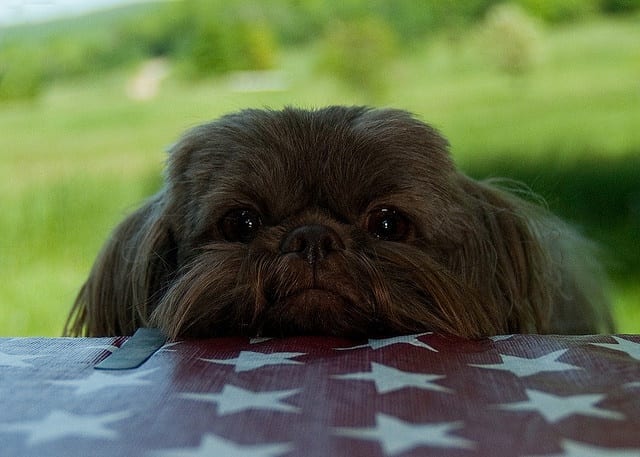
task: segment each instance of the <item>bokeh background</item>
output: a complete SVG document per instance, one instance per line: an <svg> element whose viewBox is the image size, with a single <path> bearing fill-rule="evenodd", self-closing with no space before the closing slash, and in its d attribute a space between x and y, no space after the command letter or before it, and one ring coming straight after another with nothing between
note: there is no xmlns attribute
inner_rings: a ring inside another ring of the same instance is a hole
<svg viewBox="0 0 640 457"><path fill-rule="evenodd" d="M0 335L59 335L68 311L102 243L119 220L160 187L166 148L186 129L230 111L246 107L319 106L330 104L363 104L404 108L436 126L450 139L455 162L467 173L477 178L503 176L523 181L546 200L547 205L601 245L604 262L611 277L611 292L620 332L640 333L640 0L519 0L508 3L485 0L440 1L436 0L268 0L262 1L188 0L122 5L83 16L0 27Z"/></svg>

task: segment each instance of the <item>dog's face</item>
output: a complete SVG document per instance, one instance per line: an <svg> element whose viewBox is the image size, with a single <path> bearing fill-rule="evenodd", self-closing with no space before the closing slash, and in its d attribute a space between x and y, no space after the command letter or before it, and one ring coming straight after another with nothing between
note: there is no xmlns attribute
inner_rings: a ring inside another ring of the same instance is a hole
<svg viewBox="0 0 640 457"><path fill-rule="evenodd" d="M288 110L278 112L246 111L191 131L175 148L170 159L164 216L176 246L176 267L165 296L155 308L154 321L176 334L201 335L237 334L264 335L301 334L361 335L391 334L432 329L456 331L456 321L471 313L480 326L487 317L460 308L460 304L474 306L476 292L455 270L466 240L475 235L475 219L461 193L459 178L448 155L446 141L433 129L400 111L375 111L358 108L334 108L312 112ZM449 309L456 300L455 311Z"/></svg>
<svg viewBox="0 0 640 457"><path fill-rule="evenodd" d="M542 283L548 279L545 253L514 200L457 172L449 156L446 141L435 130L402 111L335 107L320 110L244 111L192 130L174 147L170 155L165 187L145 206L122 223L99 258L76 303L75 331L86 328L88 334L129 333L142 324L160 325L170 336L264 335L316 334L350 336L398 334L434 330L472 337L509 331L539 330L543 327L549 295Z"/></svg>
<svg viewBox="0 0 640 457"><path fill-rule="evenodd" d="M313 113L290 110L275 113L260 111L246 112L197 129L184 139L173 152L169 172L167 218L177 246L178 274L164 301L155 312L159 320L188 334L377 334L421 327L411 319L415 309L430 309L436 314L433 295L443 262L464 235L447 224L461 210L454 205L454 170L447 154L445 140L433 130L400 112L336 108Z"/></svg>

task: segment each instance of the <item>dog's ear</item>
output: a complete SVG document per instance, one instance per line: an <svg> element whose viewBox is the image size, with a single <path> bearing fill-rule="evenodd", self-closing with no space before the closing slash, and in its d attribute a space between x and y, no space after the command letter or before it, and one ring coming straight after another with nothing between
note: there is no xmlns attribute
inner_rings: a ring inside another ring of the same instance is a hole
<svg viewBox="0 0 640 457"><path fill-rule="evenodd" d="M67 321L64 331L65 335L88 336L123 335L131 334L139 327L145 325L148 316L165 291L169 281L176 268L176 246L170 229L163 216L164 197L162 191L142 207L128 217L116 228L94 263L88 279L80 290Z"/></svg>
<svg viewBox="0 0 640 457"><path fill-rule="evenodd" d="M554 223L555 219L543 209L518 197L492 182L479 182L460 174L460 182L464 193L463 204L466 208L457 222L462 225L465 236L461 249L457 249L452 256L453 268L464 277L464 282L470 285L481 307L494 326L492 333L544 333L549 331L552 305L560 286L559 267L554 260L549 240L560 235Z"/></svg>
<svg viewBox="0 0 640 457"><path fill-rule="evenodd" d="M574 229L546 210L543 205L532 203L517 196L524 193L526 197L535 197L531 192L521 187L508 192L503 184L495 181L478 182L460 174L466 208L463 213L474 215L463 230L466 236L463 246L454 256L455 268L476 291L483 310L494 324L493 333L540 333L589 334L614 331L615 327L606 298L606 278L598 260L597 249Z"/></svg>

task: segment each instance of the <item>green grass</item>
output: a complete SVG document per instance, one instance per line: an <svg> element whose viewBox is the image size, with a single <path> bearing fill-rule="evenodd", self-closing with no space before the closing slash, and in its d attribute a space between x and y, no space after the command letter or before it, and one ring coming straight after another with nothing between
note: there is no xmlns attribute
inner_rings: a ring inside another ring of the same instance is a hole
<svg viewBox="0 0 640 457"><path fill-rule="evenodd" d="M545 57L532 73L517 79L498 73L482 59L473 30L453 42L444 37L431 39L382 67L390 83L385 94L360 94L326 75L316 73L316 48L284 50L278 64L289 82L288 90L276 92L240 93L231 91L226 77L191 83L170 77L157 99L143 103L128 100L124 89L132 68L90 79L56 83L36 102L0 106L0 297L0 335L59 335L67 312L103 241L118 221L158 188L166 149L185 129L233 110L248 107L295 105L310 107L332 104L373 104L406 108L440 128L451 141L454 157L461 167L476 177L497 174L520 178L546 197L551 206L610 249L615 309L621 332L640 333L639 249L636 245L640 227L640 46L639 20L602 20L551 29L545 33Z"/></svg>

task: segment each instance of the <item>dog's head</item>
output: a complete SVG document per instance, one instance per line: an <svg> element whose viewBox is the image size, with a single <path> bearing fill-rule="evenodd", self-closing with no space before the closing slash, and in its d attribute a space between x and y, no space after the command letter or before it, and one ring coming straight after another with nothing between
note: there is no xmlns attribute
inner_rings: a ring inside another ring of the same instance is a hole
<svg viewBox="0 0 640 457"><path fill-rule="evenodd" d="M158 325L171 336L324 334L349 336L393 334L434 330L472 337L511 331L543 330L548 314L548 258L526 213L530 210L505 193L472 180L457 171L447 151L447 142L437 131L403 111L334 107L313 111L286 109L281 111L247 110L190 130L171 150L164 189L118 227L100 256L77 301L71 331L93 335L129 333L142 324Z"/></svg>

